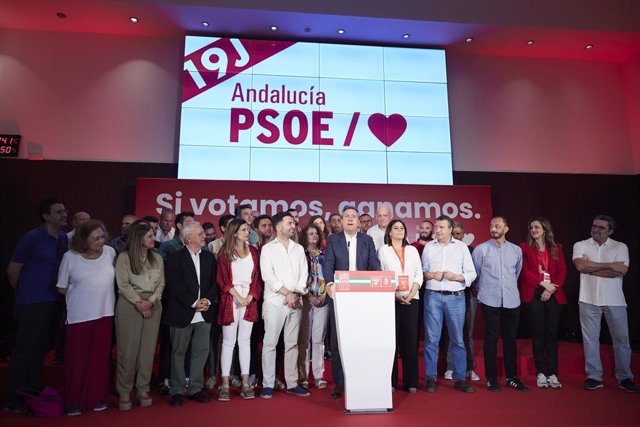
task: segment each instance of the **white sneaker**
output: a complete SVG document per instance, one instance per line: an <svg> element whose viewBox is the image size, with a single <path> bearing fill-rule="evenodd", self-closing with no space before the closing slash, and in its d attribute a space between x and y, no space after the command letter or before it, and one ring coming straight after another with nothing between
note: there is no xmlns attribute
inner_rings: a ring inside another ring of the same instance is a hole
<svg viewBox="0 0 640 427"><path fill-rule="evenodd" d="M453 380L453 371L451 370L446 370L444 374L444 378L448 380Z"/></svg>
<svg viewBox="0 0 640 427"><path fill-rule="evenodd" d="M543 374L538 372L536 382L538 388L547 388L549 387L549 383L547 377Z"/></svg>
<svg viewBox="0 0 640 427"><path fill-rule="evenodd" d="M547 378L548 384L551 388L556 389L558 389L562 388L562 384L560 383L559 382L556 375L554 374L552 375L551 375Z"/></svg>
<svg viewBox="0 0 640 427"><path fill-rule="evenodd" d="M468 371L466 376L472 380L473 381L479 381L480 379L480 378L474 370L470 370Z"/></svg>

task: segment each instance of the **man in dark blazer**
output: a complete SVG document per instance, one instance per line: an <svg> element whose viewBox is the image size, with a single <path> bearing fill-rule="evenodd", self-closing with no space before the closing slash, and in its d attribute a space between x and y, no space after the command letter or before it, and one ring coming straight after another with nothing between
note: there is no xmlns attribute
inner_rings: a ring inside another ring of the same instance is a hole
<svg viewBox="0 0 640 427"><path fill-rule="evenodd" d="M185 246L168 257L165 275L169 298L162 302L166 305L164 321L170 328L170 334L172 350L171 363L171 405L181 406L186 383L184 361L187 348L191 343L190 378L187 391L189 399L201 403L208 402L209 398L202 392L204 384L203 371L208 355L211 324L215 319L219 290L216 280L216 263L214 255L202 249L205 237L203 229L199 223L193 222L184 226L180 234Z"/></svg>
<svg viewBox="0 0 640 427"><path fill-rule="evenodd" d="M344 392L344 376L338 346L337 332L333 304L333 281L335 271L349 270L366 271L373 271L380 270L380 265L373 239L369 236L357 231L359 224L359 214L355 207L349 205L343 209L342 216L343 232L331 234L328 239L323 267L323 272L325 279L328 283L327 292L331 298L328 299L331 330L331 349L332 373L335 386L331 396L336 399L342 396Z"/></svg>

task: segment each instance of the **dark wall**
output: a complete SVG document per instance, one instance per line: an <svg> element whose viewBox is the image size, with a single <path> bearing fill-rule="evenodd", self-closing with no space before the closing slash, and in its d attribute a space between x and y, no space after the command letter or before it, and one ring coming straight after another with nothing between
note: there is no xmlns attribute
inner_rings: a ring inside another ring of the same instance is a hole
<svg viewBox="0 0 640 427"><path fill-rule="evenodd" d="M509 240L520 243L526 236L528 218L534 215L546 216L554 227L557 239L565 247L565 255L570 261L573 242L589 238L591 218L598 213L610 214L618 220L619 227L613 237L629 245L631 266L624 280L624 288L629 308L630 336L636 345L640 343L640 282L638 263L640 248L640 176L499 173L489 172L454 172L454 184L487 184L493 187L493 211L508 217L510 225ZM118 235L121 215L134 211L136 177L177 177L177 165L169 164L55 161L37 161L2 159L0 165L0 200L6 216L0 225L0 341L7 335L13 295L4 273L14 247L25 232L39 224L35 208L39 200L46 197L54 197L64 202L70 213L79 210L86 210L95 218L102 219L113 236ZM569 260L566 290L571 303L565 310L561 334L570 337L580 332L577 314L578 276ZM526 334L526 322L523 322L522 334Z"/></svg>

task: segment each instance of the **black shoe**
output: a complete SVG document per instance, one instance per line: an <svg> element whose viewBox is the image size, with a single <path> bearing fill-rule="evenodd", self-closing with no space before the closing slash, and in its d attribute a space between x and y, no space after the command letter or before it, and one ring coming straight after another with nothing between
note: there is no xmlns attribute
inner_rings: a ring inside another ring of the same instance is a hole
<svg viewBox="0 0 640 427"><path fill-rule="evenodd" d="M464 381L465 380L459 380L454 383L454 388L459 391L467 393L471 393L475 392L475 389Z"/></svg>
<svg viewBox="0 0 640 427"><path fill-rule="evenodd" d="M178 394L176 394L171 396L171 406L177 407L178 406L182 406L183 402L183 396Z"/></svg>
<svg viewBox="0 0 640 427"><path fill-rule="evenodd" d="M344 394L344 387L342 386L336 385L332 391L331 394L332 399L337 399L341 398Z"/></svg>
<svg viewBox="0 0 640 427"><path fill-rule="evenodd" d="M583 388L587 390L594 390L599 389L604 387L603 382L601 381L590 378L586 379L583 385Z"/></svg>
<svg viewBox="0 0 640 427"><path fill-rule="evenodd" d="M525 392L529 390L517 377L513 377L515 378L507 378L506 382L506 386L518 391Z"/></svg>
<svg viewBox="0 0 640 427"><path fill-rule="evenodd" d="M629 378L627 378L619 383L619 388L631 393L640 393L640 387L639 387L633 383L633 381Z"/></svg>
<svg viewBox="0 0 640 427"><path fill-rule="evenodd" d="M209 402L209 397L201 391L200 391L196 393L188 396L188 399L199 403L205 403Z"/></svg>
<svg viewBox="0 0 640 427"><path fill-rule="evenodd" d="M500 387L498 383L497 379L488 379L487 384L487 389L492 392L500 392Z"/></svg>
<svg viewBox="0 0 640 427"><path fill-rule="evenodd" d="M436 391L437 387L436 380L432 378L430 378L426 380L426 383L424 389L426 392L433 393Z"/></svg>

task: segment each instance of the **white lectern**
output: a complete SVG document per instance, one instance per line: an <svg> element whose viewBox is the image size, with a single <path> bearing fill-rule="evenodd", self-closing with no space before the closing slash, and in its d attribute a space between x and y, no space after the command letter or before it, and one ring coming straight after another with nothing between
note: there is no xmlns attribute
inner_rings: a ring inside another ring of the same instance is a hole
<svg viewBox="0 0 640 427"><path fill-rule="evenodd" d="M345 380L345 413L389 413L393 411L391 377L396 341L395 336L394 291L395 276L393 272L367 271L336 271L334 280L335 286L334 306L338 341Z"/></svg>

